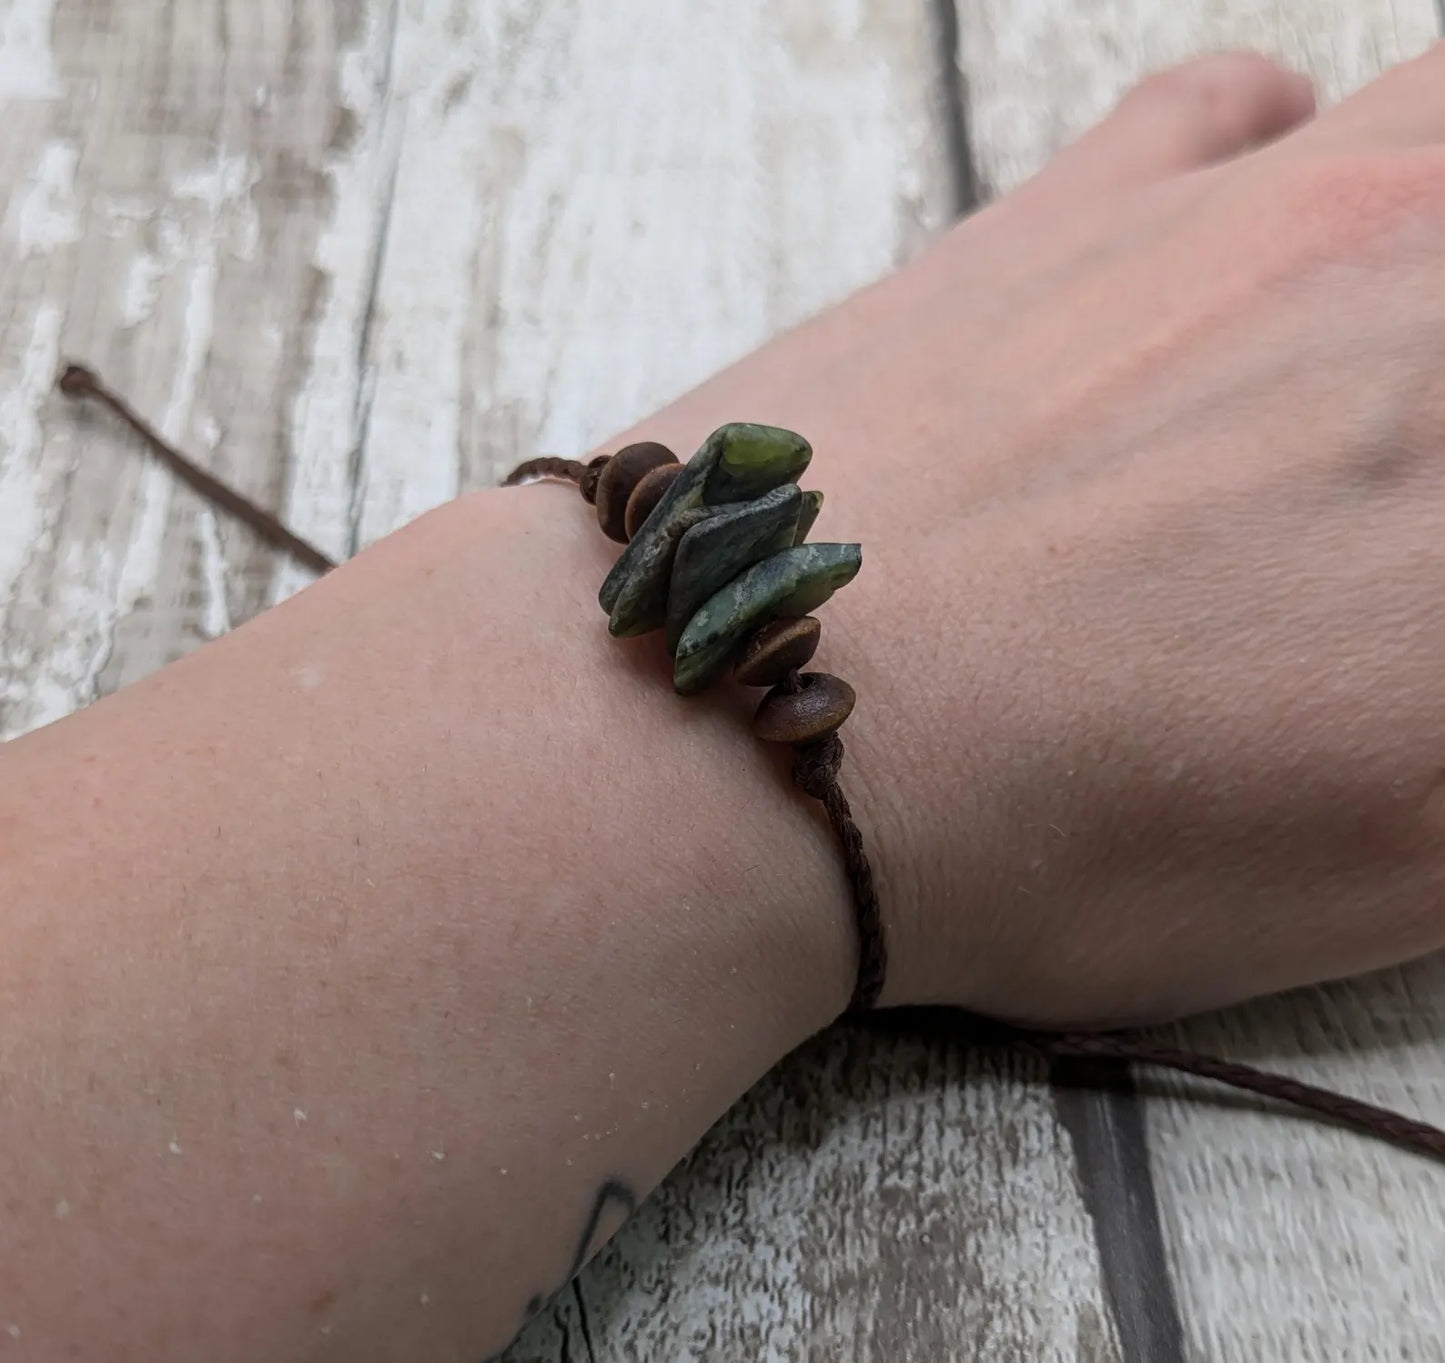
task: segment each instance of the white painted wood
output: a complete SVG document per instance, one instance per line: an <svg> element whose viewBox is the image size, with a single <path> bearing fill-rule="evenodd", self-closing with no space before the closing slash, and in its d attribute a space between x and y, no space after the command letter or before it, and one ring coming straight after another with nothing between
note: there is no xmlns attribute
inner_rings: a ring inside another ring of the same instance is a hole
<svg viewBox="0 0 1445 1363"><path fill-rule="evenodd" d="M929 94L934 65L922 4L826 0L650 6L573 1L544 5L422 6L403 23L397 52L396 93L377 136L392 139L400 165L370 353L378 375L362 464L362 539L370 539L467 485L486 484L523 453L584 450L791 324L884 273L913 250L944 214L941 144Z"/></svg>
<svg viewBox="0 0 1445 1363"><path fill-rule="evenodd" d="M1151 1079L1151 1087L1175 1096L1149 1103L1153 1170L1191 1356L1214 1363L1268 1360L1445 1359L1445 1172L1371 1141L1277 1113L1261 1114L1232 1098ZM1056 148L1106 111L1127 85L1161 64L1204 51L1243 45L1261 48L1314 75L1327 99L1337 97L1435 40L1439 16L1430 0L1263 0L1248 4L1179 0L959 0L960 54L970 94L969 122L984 181L1005 190L1038 168ZM1175 1032L1179 1044L1278 1069L1445 1124L1445 962L1434 961L1358 982L1298 994L1188 1023Z"/></svg>
<svg viewBox="0 0 1445 1363"><path fill-rule="evenodd" d="M1199 1358L1230 1363L1264 1359L1445 1359L1445 1169L1363 1137L1275 1112L1259 1112L1210 1092L1197 1099L1176 1096L1149 1107L1154 1173L1186 1326ZM1438 959L1361 981L1308 991L1191 1022L1176 1030L1177 1043L1279 1070L1445 1126L1445 960ZM1180 1086L1165 1083L1163 1092L1179 1096Z"/></svg>
<svg viewBox="0 0 1445 1363"><path fill-rule="evenodd" d="M1161 66L1207 52L1243 48L1258 49L1315 78L1323 101L1333 101L1389 66L1426 48L1440 33L1435 0L956 0L959 19L959 56L967 84L969 129L982 185L1004 193L1041 167L1061 146L1101 118L1131 84Z"/></svg>
<svg viewBox="0 0 1445 1363"><path fill-rule="evenodd" d="M1121 1355L1103 1299L1091 1223L1081 1204L1067 1138L1053 1118L1040 1067L966 1052L960 1045L839 1030L821 1037L760 1084L718 1127L583 1277L565 1309L527 1332L508 1355L509 1363L550 1361L557 1329L573 1329L573 1357L583 1356L579 1323L584 1308L597 1360L756 1359L763 1363L828 1363L841 1358L912 1363L958 1358L1039 1360L1043 1363L1114 1363Z"/></svg>
<svg viewBox="0 0 1445 1363"><path fill-rule="evenodd" d="M219 633L306 580L149 465L113 421L67 408L49 389L63 354L89 360L176 438L339 556L527 454L584 449L778 331L904 260L943 219L948 198L928 5L920 0L698 0L685 6L594 0L376 0L335 6L323 0L0 0L0 732L14 734L61 715ZM1114 1360L1095 1254L1066 1146L1037 1073L936 1045L832 1035L768 1079L718 1130L594 1270L514 1351L514 1359L723 1357L932 1359L966 1350L984 1357Z"/></svg>
<svg viewBox="0 0 1445 1363"><path fill-rule="evenodd" d="M286 484L291 408L312 347L311 312L328 287L312 263L331 194L324 172L332 138L343 135L331 72L350 29L333 30L325 0L263 5L187 0L187 4L67 5L55 10L49 0L11 0L0 8L0 252L0 733L13 734L46 722L155 667L255 611L268 592L273 560L245 530L217 522L196 499L143 458L113 420L69 410L50 390L61 355L83 356L177 438L259 499L276 504Z"/></svg>

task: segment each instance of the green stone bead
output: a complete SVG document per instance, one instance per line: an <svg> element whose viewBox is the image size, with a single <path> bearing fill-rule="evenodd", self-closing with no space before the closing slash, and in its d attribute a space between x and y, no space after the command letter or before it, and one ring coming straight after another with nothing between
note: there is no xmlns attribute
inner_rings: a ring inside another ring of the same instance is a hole
<svg viewBox="0 0 1445 1363"><path fill-rule="evenodd" d="M824 503L824 494L820 491L803 492L803 504L794 543L799 546L805 542L819 515Z"/></svg>
<svg viewBox="0 0 1445 1363"><path fill-rule="evenodd" d="M720 428L709 440L719 442L719 456L707 479L705 499L710 506L753 500L784 484L795 483L808 466L812 456L811 445L799 435L780 428L748 423L734 423Z"/></svg>
<svg viewBox="0 0 1445 1363"><path fill-rule="evenodd" d="M627 584L632 583L629 596L655 604L660 594L661 608L642 613L657 618L645 628L659 628L665 619L665 603L673 553L682 535L677 523L684 515L703 506L703 496L708 477L722 456L726 427L714 434L683 468L606 577L598 595L602 609L615 619L618 603ZM638 622L630 611L624 613L624 627L619 631L614 622L611 632L628 634L645 631L632 628ZM644 581L633 582L641 572Z"/></svg>
<svg viewBox="0 0 1445 1363"><path fill-rule="evenodd" d="M694 615L681 635L675 658L674 689L686 696L703 689L725 671L731 656L752 630L778 616L806 614L855 577L861 566L861 547L856 544L823 544L794 546L759 562L716 592ZM798 602L811 603L800 609Z"/></svg>
<svg viewBox="0 0 1445 1363"><path fill-rule="evenodd" d="M719 509L705 521L688 530L679 542L673 562L666 611L667 648L674 652L683 631L697 610L717 591L750 566L794 544L804 497L795 484L786 484L755 500Z"/></svg>
<svg viewBox="0 0 1445 1363"><path fill-rule="evenodd" d="M670 518L662 534L650 539L646 552L639 558L616 600L609 619L609 632L615 637L631 637L648 633L662 627L666 622L672 565L678 545L688 532L718 514L709 508L693 506Z"/></svg>

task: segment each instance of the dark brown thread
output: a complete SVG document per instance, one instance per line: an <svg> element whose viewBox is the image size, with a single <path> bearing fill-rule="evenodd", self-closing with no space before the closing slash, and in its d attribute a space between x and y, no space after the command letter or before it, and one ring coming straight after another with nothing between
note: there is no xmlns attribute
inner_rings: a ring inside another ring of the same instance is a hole
<svg viewBox="0 0 1445 1363"><path fill-rule="evenodd" d="M57 379L57 387L67 397L76 400L91 399L106 407L134 431L160 461L204 499L248 525L269 544L289 552L300 564L324 574L337 566L335 561L292 531L273 515L221 481L171 445L121 397L108 388L94 371L78 363L69 363Z"/></svg>
<svg viewBox="0 0 1445 1363"><path fill-rule="evenodd" d="M586 466L578 461L549 456L544 456L527 461L513 469L503 481L502 486L518 486L540 480L564 481L578 484L586 471Z"/></svg>
<svg viewBox="0 0 1445 1363"><path fill-rule="evenodd" d="M611 456L601 454L585 464L579 461L552 456L539 457L525 462L514 469L503 481L502 486L518 486L541 480L565 481L577 485L585 501L590 505L595 505L597 486L601 470Z"/></svg>
<svg viewBox="0 0 1445 1363"><path fill-rule="evenodd" d="M1188 1074L1311 1111L1343 1125L1436 1160L1445 1160L1445 1130L1385 1108L1285 1076L1233 1062L1156 1043L1136 1033L1050 1035L1029 1033L1016 1038L1020 1044L1052 1057L1117 1059Z"/></svg>
<svg viewBox="0 0 1445 1363"><path fill-rule="evenodd" d="M1396 1112L1285 1076L1214 1057L1158 1044L1137 1033L1039 1033L985 1023L978 1039L1002 1040L1048 1057L1109 1058L1185 1073L1307 1110L1429 1158L1445 1161L1445 1130ZM864 1012L877 1005L886 975L887 955L881 908L861 833L837 779L844 756L843 743L836 733L820 741L795 747L792 774L798 788L823 806L841 848L855 906L859 945L858 973L849 1012ZM161 460L201 496L237 516L272 543L293 553L301 562L325 572L336 564L269 514L223 484L170 446L90 369L70 363L57 382L66 397L97 399L130 426ZM526 461L503 481L507 487L545 478L574 482L587 500L595 501L596 477L609 456L602 455L587 463L551 457ZM795 672L788 680L795 689L801 684Z"/></svg>
<svg viewBox="0 0 1445 1363"><path fill-rule="evenodd" d="M861 832L853 819L851 809L837 779L845 753L841 738L835 733L815 743L795 746L791 778L800 790L822 804L839 845L852 894L859 945L859 964L849 1012L863 1012L874 1008L881 994L887 970L887 954L881 907Z"/></svg>

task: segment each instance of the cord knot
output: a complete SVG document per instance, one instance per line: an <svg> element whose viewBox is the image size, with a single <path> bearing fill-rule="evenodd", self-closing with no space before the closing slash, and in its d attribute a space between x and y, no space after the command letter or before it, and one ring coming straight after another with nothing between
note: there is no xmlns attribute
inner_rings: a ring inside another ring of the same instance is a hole
<svg viewBox="0 0 1445 1363"><path fill-rule="evenodd" d="M584 500L590 505L596 505L599 482L602 470L609 461L610 456L600 455L590 461L578 479L579 489Z"/></svg>
<svg viewBox="0 0 1445 1363"><path fill-rule="evenodd" d="M844 745L836 732L816 742L797 745L794 750L793 779L798 788L814 799L824 802L835 785L844 757Z"/></svg>

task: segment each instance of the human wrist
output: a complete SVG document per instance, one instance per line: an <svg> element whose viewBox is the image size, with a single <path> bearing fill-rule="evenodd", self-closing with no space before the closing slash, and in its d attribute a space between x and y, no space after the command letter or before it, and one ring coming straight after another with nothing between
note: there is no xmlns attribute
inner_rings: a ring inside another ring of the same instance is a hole
<svg viewBox="0 0 1445 1363"><path fill-rule="evenodd" d="M617 548L599 534L588 508L556 486L480 493L455 505L462 539L487 541L515 575L513 595L529 604L506 626L516 641L508 679L517 708L545 714L544 692L558 686L567 696L563 726L545 740L549 754L565 748L547 805L551 816L519 852L555 861L558 823L577 830L576 873L590 880L599 902L652 918L659 935L680 934L671 947L700 972L728 977L778 1039L778 1056L836 1017L846 1005L856 966L856 944L847 890L826 825L792 787L778 753L752 738L748 723L753 697L732 688L684 700L673 693L666 656L657 639L612 640L596 601L598 587Z"/></svg>

